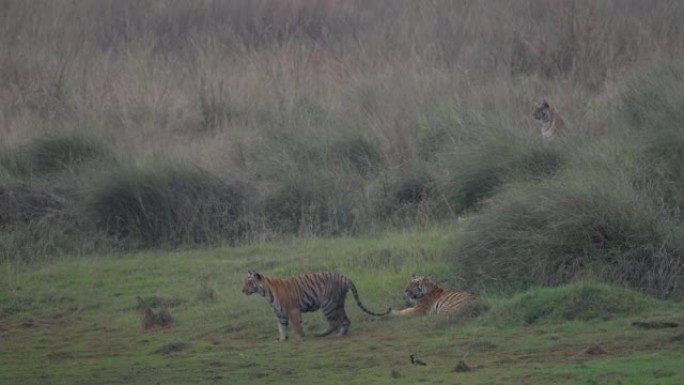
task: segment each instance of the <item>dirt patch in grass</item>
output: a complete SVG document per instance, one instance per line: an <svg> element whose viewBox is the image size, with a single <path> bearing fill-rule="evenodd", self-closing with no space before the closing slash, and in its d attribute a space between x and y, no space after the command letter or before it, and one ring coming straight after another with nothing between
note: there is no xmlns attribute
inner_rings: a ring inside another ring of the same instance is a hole
<svg viewBox="0 0 684 385"><path fill-rule="evenodd" d="M152 352L152 354L168 355L171 354L180 352L190 347L190 344L185 342L172 342L161 347Z"/></svg>
<svg viewBox="0 0 684 385"><path fill-rule="evenodd" d="M53 362L54 361L61 361L65 360L72 359L74 358L73 354L72 354L68 352L62 352L58 351L56 352L52 352L47 354L46 357L49 361Z"/></svg>
<svg viewBox="0 0 684 385"><path fill-rule="evenodd" d="M578 355L582 357L587 357L600 356L608 354L600 345L592 345L581 351Z"/></svg>

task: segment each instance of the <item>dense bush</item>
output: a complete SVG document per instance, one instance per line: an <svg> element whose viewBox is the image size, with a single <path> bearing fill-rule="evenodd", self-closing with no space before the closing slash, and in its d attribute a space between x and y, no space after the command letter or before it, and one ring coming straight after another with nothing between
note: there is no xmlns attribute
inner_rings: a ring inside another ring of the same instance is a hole
<svg viewBox="0 0 684 385"><path fill-rule="evenodd" d="M26 223L39 220L44 217L53 213L63 210L65 205L65 191L54 191L53 189L21 183L4 185L0 187L0 229L5 228L12 227L19 223Z"/></svg>
<svg viewBox="0 0 684 385"><path fill-rule="evenodd" d="M458 272L466 278L470 286L513 290L535 285L558 285L580 278L591 277L627 284L644 291L661 296L666 296L682 288L684 273L684 244L673 230L682 227L680 223L670 221L659 207L616 175L585 173L562 174L558 179L535 184L522 184L513 186L490 200L480 216L469 221L469 234L454 252Z"/></svg>
<svg viewBox="0 0 684 385"><path fill-rule="evenodd" d="M457 213L474 208L484 199L492 195L498 187L505 183L517 180L533 179L552 175L564 163L563 155L556 147L548 146L539 146L539 143L523 141L519 138L498 138L494 141L459 149L451 156L449 171L445 181L440 185L443 195Z"/></svg>
<svg viewBox="0 0 684 385"><path fill-rule="evenodd" d="M159 170L146 170L134 168L122 170L103 181L91 191L86 204L86 211L91 221L104 230L122 240L147 246L157 246L167 244L210 242L222 240L236 240L246 229L246 215L248 208L250 194L246 185L238 182L227 182L199 168L166 167Z"/></svg>
<svg viewBox="0 0 684 385"><path fill-rule="evenodd" d="M20 173L43 175L58 172L75 167L88 161L107 158L111 158L110 150L98 139L84 134L73 133L69 134L53 134L35 139L22 148L18 154L17 162Z"/></svg>
<svg viewBox="0 0 684 385"><path fill-rule="evenodd" d="M76 206L79 196L73 189L56 188L51 186L37 183L29 184L19 182L0 185L0 261L8 261L28 263L43 260L46 256L70 252L75 253L89 247L97 239L82 226L82 222L78 216Z"/></svg>
<svg viewBox="0 0 684 385"><path fill-rule="evenodd" d="M310 170L309 171L288 176L274 189L266 194L262 203L262 213L272 231L279 233L318 235L352 234L358 232L361 221L369 219L361 206L365 203L358 199L358 192L354 190L354 181L342 175L328 175Z"/></svg>

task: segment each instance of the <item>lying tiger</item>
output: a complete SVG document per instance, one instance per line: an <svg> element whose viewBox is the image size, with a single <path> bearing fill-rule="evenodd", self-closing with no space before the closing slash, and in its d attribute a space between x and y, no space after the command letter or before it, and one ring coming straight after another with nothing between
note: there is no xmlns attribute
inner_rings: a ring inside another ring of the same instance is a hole
<svg viewBox="0 0 684 385"><path fill-rule="evenodd" d="M340 336L347 334L351 323L346 314L344 307L347 292L350 288L358 306L366 313L375 316L383 316L389 314L391 309L383 313L375 313L367 309L360 301L357 290L353 282L342 274L335 272L326 272L307 274L285 280L267 276L257 272L249 271L242 292L248 295L257 293L266 298L273 310L278 321L279 335L278 341L285 341L288 336L288 325L292 325L295 332L300 338L304 336L301 325L301 313L312 312L322 308L329 325L328 329L315 336L320 337L326 336L337 330Z"/></svg>
<svg viewBox="0 0 684 385"><path fill-rule="evenodd" d="M401 310L396 310L392 311L393 315L409 316L410 315L423 315L429 313L445 317L453 313L462 307L474 298L470 293L461 291L462 292L447 291L438 286L430 277L415 275L414 273L411 277L405 289L405 295L410 301L414 302L414 306Z"/></svg>

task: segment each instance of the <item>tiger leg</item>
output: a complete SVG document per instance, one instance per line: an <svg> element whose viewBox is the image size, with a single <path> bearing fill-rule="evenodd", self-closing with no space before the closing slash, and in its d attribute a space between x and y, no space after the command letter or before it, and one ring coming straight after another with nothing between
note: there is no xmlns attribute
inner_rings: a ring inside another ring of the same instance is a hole
<svg viewBox="0 0 684 385"><path fill-rule="evenodd" d="M288 336L287 335L287 331L289 320L288 322L288 317L284 317L279 315L277 315L278 326L279 332L279 336L278 341L281 342L287 340Z"/></svg>
<svg viewBox="0 0 684 385"><path fill-rule="evenodd" d="M412 307L401 310L392 310L391 313L393 315L403 316L407 316L416 315L420 313L418 309L415 307Z"/></svg>
<svg viewBox="0 0 684 385"><path fill-rule="evenodd" d="M339 329L338 334L338 336L342 336L346 334L347 334L348 331L351 323L343 310L342 316L343 316Z"/></svg>
<svg viewBox="0 0 684 385"><path fill-rule="evenodd" d="M293 309L295 310L291 310L289 314L289 318L296 336L300 339L304 337L304 334L302 329L301 320L301 313L299 309Z"/></svg>
<svg viewBox="0 0 684 385"><path fill-rule="evenodd" d="M328 328L324 331L315 335L317 337L324 337L330 334L336 330L339 329L339 325L331 323Z"/></svg>
<svg viewBox="0 0 684 385"><path fill-rule="evenodd" d="M348 330L351 323L346 315L343 304L339 304L336 306L324 309L324 313L329 325L328 329L321 333L315 336L320 337L326 336L334 332L339 330L338 335L342 335L346 334Z"/></svg>

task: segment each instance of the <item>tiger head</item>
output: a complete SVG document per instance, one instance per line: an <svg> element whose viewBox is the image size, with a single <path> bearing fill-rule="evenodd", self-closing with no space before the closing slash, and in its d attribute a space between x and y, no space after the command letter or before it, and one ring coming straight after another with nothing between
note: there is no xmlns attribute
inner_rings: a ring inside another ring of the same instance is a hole
<svg viewBox="0 0 684 385"><path fill-rule="evenodd" d="M537 108L535 110L533 113L533 118L542 122L547 123L545 122L550 122L552 119L552 112L550 107L547 101L543 100L541 105Z"/></svg>
<svg viewBox="0 0 684 385"><path fill-rule="evenodd" d="M406 297L412 300L417 300L423 297L429 290L432 284L431 278L427 276L422 276L413 274L407 285L405 289L405 293Z"/></svg>
<svg viewBox="0 0 684 385"><path fill-rule="evenodd" d="M241 291L247 295L250 295L258 292L260 293L264 291L262 283L263 276L257 272L249 271L243 287Z"/></svg>

